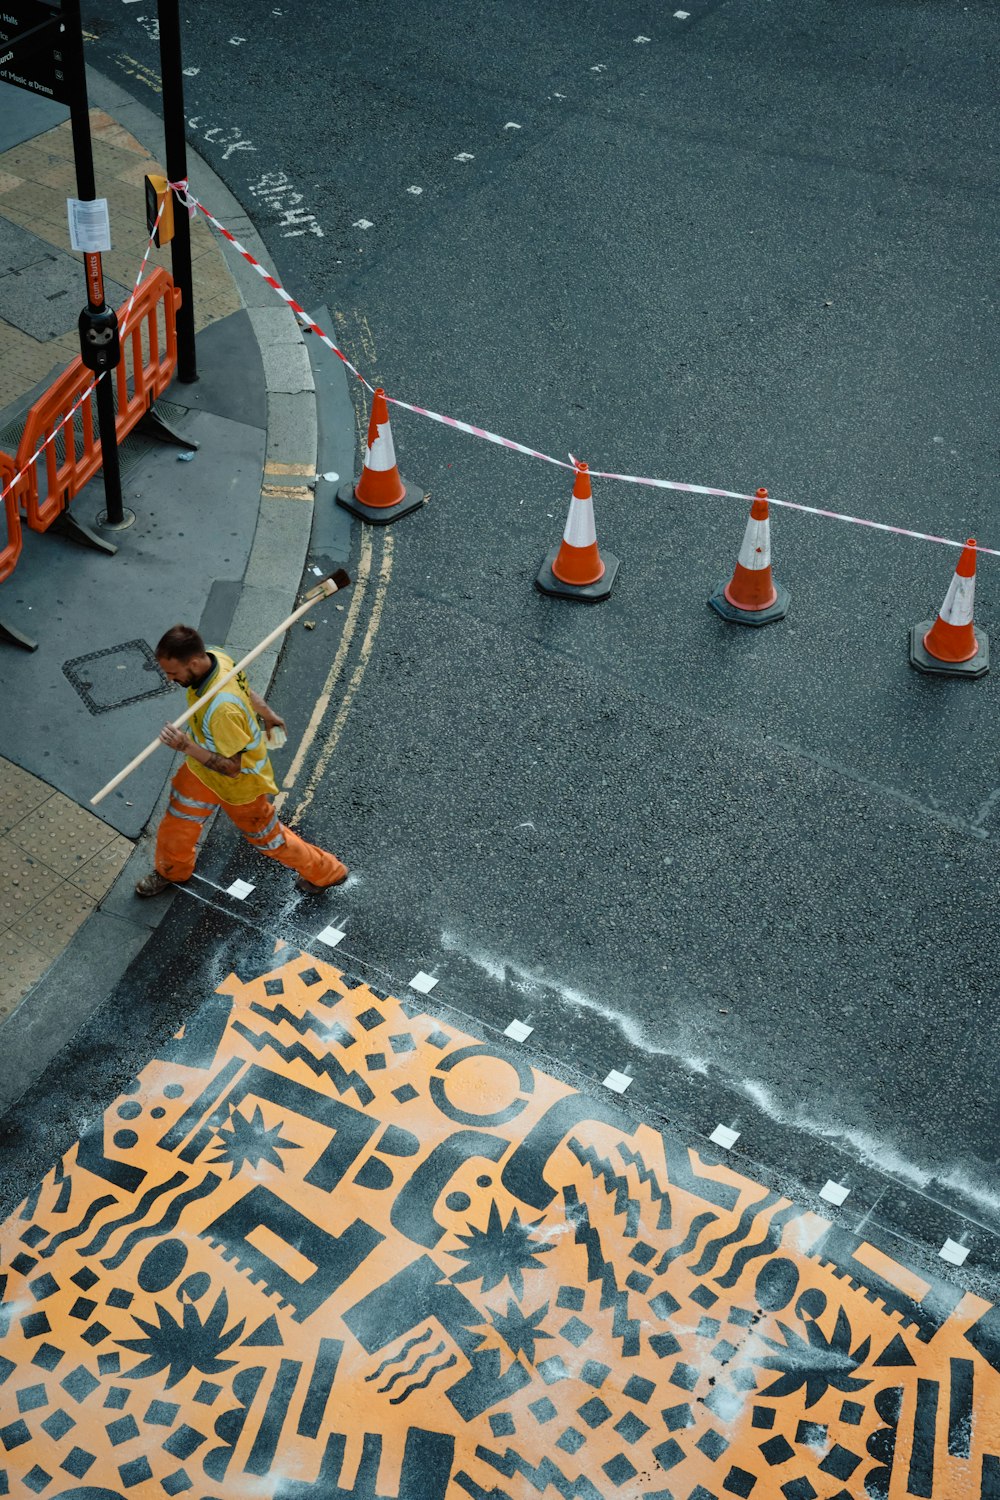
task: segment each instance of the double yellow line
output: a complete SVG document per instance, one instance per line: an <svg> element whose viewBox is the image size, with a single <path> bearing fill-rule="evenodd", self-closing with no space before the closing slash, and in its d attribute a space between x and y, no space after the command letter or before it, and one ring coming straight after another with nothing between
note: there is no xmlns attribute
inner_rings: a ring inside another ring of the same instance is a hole
<svg viewBox="0 0 1000 1500"><path fill-rule="evenodd" d="M280 810L295 787L305 762L322 731L352 647L360 629L363 609L373 580L374 586L370 612L355 667L343 690L332 724L322 737L319 754L294 811L283 820L290 826L295 827L311 805L341 736L368 665L380 623L393 566L394 538L389 528L379 528L381 554L376 564L372 529L364 528L361 534L361 551L344 628L333 662L275 802ZM356 312L357 332L371 368L375 365L374 343L368 323L362 314ZM360 444L363 449L367 439L363 412L356 408ZM342 313L334 313L340 339L344 341L346 318Z"/></svg>
<svg viewBox="0 0 1000 1500"><path fill-rule="evenodd" d="M283 820L290 826L296 826L310 805L338 743L370 660L392 574L394 540L391 532L384 531L379 533L383 542L381 558L378 564L371 610L355 667L345 687L332 723L322 739L320 752L293 813ZM296 783L304 763L320 733L345 666L346 659L358 632L363 607L373 576L373 544L371 531L362 532L361 552L347 619L335 657L276 801L276 806L281 808Z"/></svg>

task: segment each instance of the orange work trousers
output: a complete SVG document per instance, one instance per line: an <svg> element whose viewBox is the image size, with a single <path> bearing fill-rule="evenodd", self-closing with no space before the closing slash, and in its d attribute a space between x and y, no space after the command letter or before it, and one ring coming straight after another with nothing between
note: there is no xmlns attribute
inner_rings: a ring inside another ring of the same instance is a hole
<svg viewBox="0 0 1000 1500"><path fill-rule="evenodd" d="M194 871L199 836L215 810L219 807L258 851L293 869L316 886L329 886L343 878L347 868L336 856L306 842L280 822L269 797L265 794L246 804L225 803L183 763L173 777L169 805L157 832L155 867L160 876L175 882L187 881Z"/></svg>

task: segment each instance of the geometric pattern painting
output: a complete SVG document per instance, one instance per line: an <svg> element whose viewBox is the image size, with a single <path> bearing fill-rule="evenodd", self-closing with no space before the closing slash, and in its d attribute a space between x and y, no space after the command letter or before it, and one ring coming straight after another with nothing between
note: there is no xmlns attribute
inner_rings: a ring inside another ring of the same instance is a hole
<svg viewBox="0 0 1000 1500"><path fill-rule="evenodd" d="M717 1500L753 1496L758 1500L1000 1500L1000 1314L982 1298L921 1278L858 1237L634 1117L615 1096L582 1092L422 1010L356 982L322 960L282 949L269 972L246 983L232 975L0 1228L0 1495L110 1500L168 1496L338 1500L612 1500Z"/></svg>

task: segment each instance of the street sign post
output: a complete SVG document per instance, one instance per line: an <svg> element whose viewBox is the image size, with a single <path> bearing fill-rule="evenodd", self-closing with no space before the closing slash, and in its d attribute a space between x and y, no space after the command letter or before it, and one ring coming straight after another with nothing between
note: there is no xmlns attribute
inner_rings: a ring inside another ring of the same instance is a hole
<svg viewBox="0 0 1000 1500"><path fill-rule="evenodd" d="M62 0L66 69L77 182L77 217L82 213L85 237L82 242L87 284L87 304L80 315L79 326L82 364L100 375L95 388L106 505L106 509L97 517L97 524L106 529L123 529L135 522L134 512L123 507L116 425L114 384L110 373L119 362L120 350L116 312L106 304L101 251L93 246L107 243L96 193L87 91L80 0ZM89 534L103 550L115 550L105 539ZM8 2L0 0L0 10Z"/></svg>
<svg viewBox="0 0 1000 1500"><path fill-rule="evenodd" d="M70 90L63 64L64 27L60 7L45 0L4 0L0 10L0 81L64 104L70 103Z"/></svg>
<svg viewBox="0 0 1000 1500"><path fill-rule="evenodd" d="M157 10L161 67L166 168L170 182L186 181L187 175L179 0L157 0ZM177 374L180 381L190 384L198 379L197 373L189 215L182 205L173 220L174 230L171 245L172 274L182 296L176 323L178 361Z"/></svg>

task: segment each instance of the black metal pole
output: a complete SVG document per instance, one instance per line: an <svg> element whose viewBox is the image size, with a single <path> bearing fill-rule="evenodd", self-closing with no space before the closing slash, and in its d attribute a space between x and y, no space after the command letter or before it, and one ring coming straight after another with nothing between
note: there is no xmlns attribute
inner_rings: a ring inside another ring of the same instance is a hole
<svg viewBox="0 0 1000 1500"><path fill-rule="evenodd" d="M187 174L179 0L157 0L165 146L167 175L171 182L185 181ZM180 290L182 298L176 321L178 362L177 375L183 383L192 383L198 379L196 358L189 215L175 195L174 233L171 245L173 280Z"/></svg>
<svg viewBox="0 0 1000 1500"><path fill-rule="evenodd" d="M96 199L96 193L84 57L80 0L62 0L62 14L65 27L62 46L65 74L68 87L78 197L82 202ZM97 372L110 371L117 365L120 355L117 332L117 315L106 305L101 252L84 252L87 286L87 305L80 317L81 357L85 366ZM113 385L109 372L97 382L96 392L106 507L101 523L116 528L125 524L122 498Z"/></svg>

